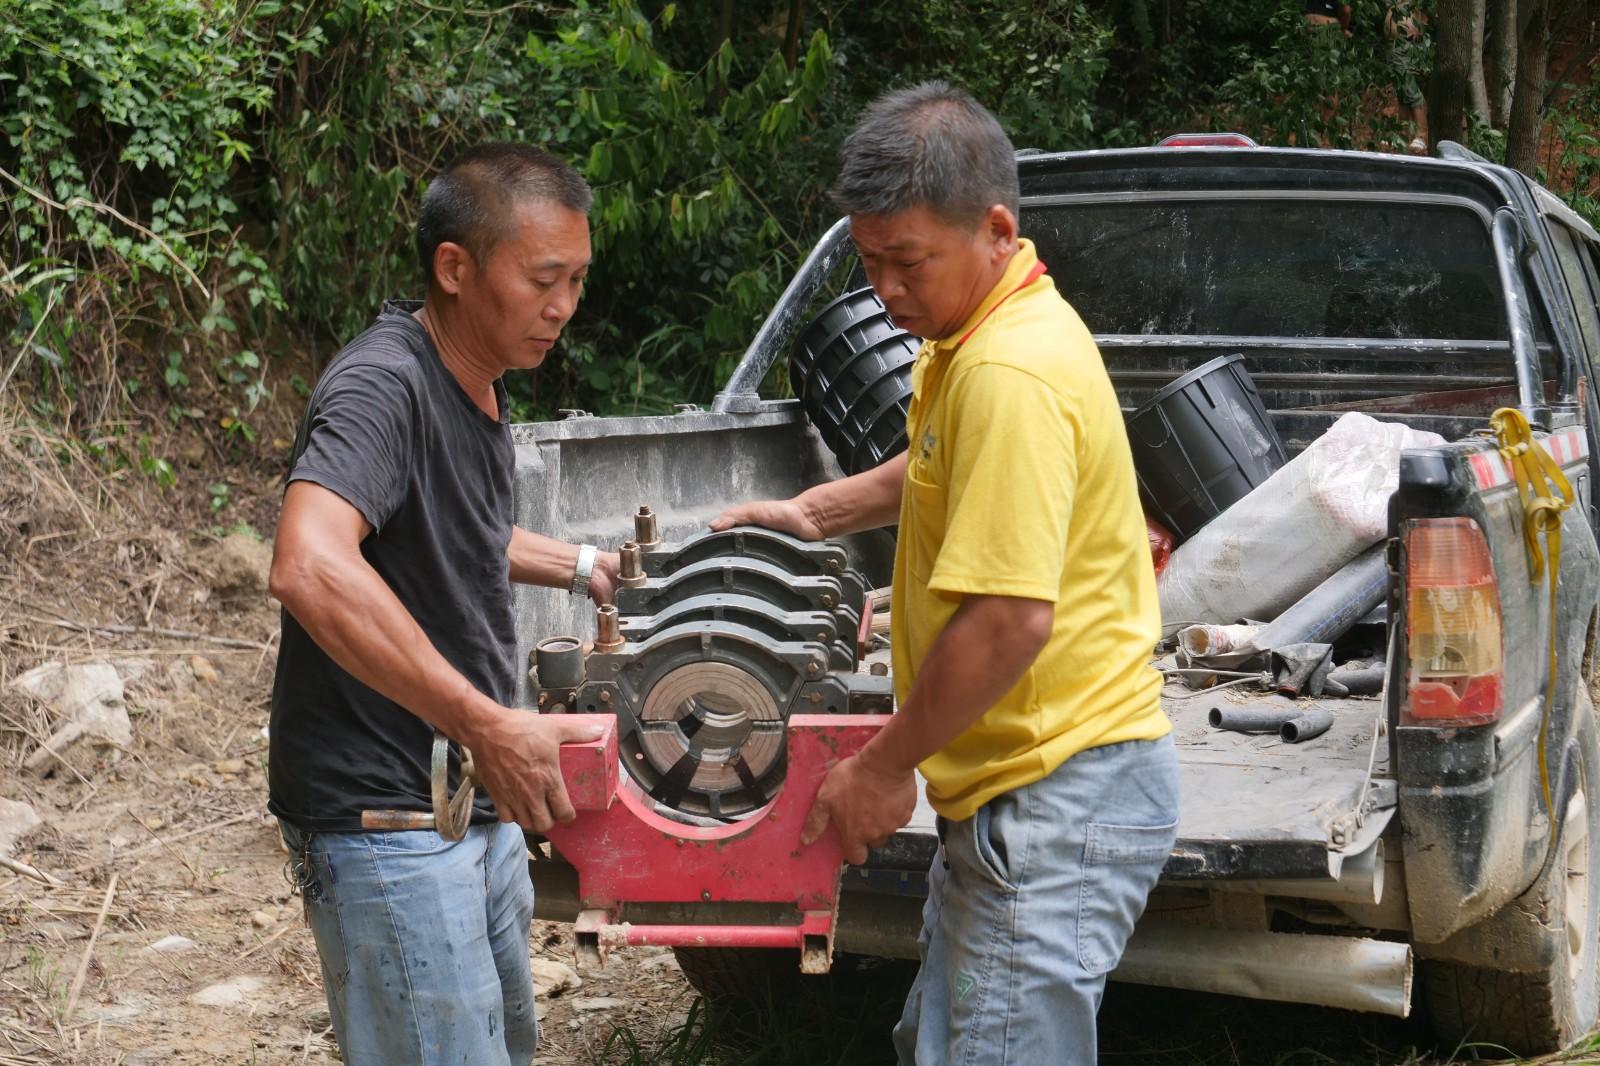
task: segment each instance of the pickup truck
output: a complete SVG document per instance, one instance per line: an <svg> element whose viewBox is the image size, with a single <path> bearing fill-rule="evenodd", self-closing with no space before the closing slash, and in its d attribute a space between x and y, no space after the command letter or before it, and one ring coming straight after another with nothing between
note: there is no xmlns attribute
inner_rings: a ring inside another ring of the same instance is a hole
<svg viewBox="0 0 1600 1066"><path fill-rule="evenodd" d="M1594 1027L1600 998L1600 785L1600 747L1592 702L1600 579L1592 495L1600 417L1593 370L1600 362L1600 235L1548 190L1448 142L1433 159L1240 144L1019 155L1023 225L1062 292L1092 329L1126 411L1181 374L1220 354L1241 353L1288 452L1297 453L1349 410L1439 433L1450 444L1403 453L1389 512L1388 601L1344 638L1387 666L1382 696L1322 700L1335 725L1317 741L1297 746L1210 729L1205 712L1220 697L1172 685L1163 693L1183 764L1183 808L1178 841L1114 980L1408 1016L1419 992L1442 1042L1482 1041L1527 1054L1565 1048ZM518 523L570 539L617 546L641 502L652 506L668 539L690 535L731 502L788 496L841 473L795 400L761 398L759 389L815 308L860 277L842 221L811 252L709 411L690 406L671 416L568 419L516 427ZM841 953L914 959L927 871L938 844L925 807L889 845L844 875L836 942ZM1570 479L1577 500L1563 512L1556 596L1525 547L1523 502L1488 430L1491 412L1516 407ZM681 951L685 973L707 995L736 994L795 962L744 948ZM521 651L553 633L591 633L593 619L556 593L518 591ZM540 917L571 921L578 910L573 869L544 846L531 864ZM851 563L875 585L888 584L894 539L884 530L850 540ZM1443 683L1420 672L1455 654L1463 673Z"/></svg>

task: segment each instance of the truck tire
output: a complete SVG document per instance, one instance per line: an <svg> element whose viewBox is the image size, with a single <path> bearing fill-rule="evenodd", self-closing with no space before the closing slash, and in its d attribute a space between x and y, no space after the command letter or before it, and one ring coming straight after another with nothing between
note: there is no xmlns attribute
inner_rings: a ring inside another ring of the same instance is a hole
<svg viewBox="0 0 1600 1066"><path fill-rule="evenodd" d="M731 1007L763 1007L788 986L796 985L802 976L798 970L797 952L780 949L745 949L678 947L673 949L679 965L689 983L708 1004Z"/></svg>
<svg viewBox="0 0 1600 1066"><path fill-rule="evenodd" d="M739 949L674 947L674 954L688 982L708 1004L736 1017L778 1013L809 1005L826 1010L838 1003L849 1003L885 1016L885 1026L895 1022L917 968L914 962L843 953L835 954L831 971L825 975L801 974L796 951L781 949Z"/></svg>
<svg viewBox="0 0 1600 1066"><path fill-rule="evenodd" d="M1580 682L1577 711L1582 774L1567 811L1560 852L1545 875L1521 897L1506 906L1512 923L1521 926L1528 936L1544 940L1539 956L1548 961L1536 971L1510 972L1440 961L1422 962L1424 990L1441 1047L1455 1048L1467 1043L1496 1045L1519 1055L1536 1055L1565 1050L1595 1027L1600 1004L1597 961L1600 957L1600 776L1593 702Z"/></svg>

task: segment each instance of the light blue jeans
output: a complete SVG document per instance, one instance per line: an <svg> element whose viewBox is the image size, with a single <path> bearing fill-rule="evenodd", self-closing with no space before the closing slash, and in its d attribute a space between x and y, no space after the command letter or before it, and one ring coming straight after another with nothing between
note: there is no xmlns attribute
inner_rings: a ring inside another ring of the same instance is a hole
<svg viewBox="0 0 1600 1066"><path fill-rule="evenodd" d="M533 896L523 832L513 824L474 825L460 842L446 842L433 831L325 833L307 834L280 822L320 957L327 1002L343 1060L349 1066L525 1066L532 1062L538 1038L529 959Z"/></svg>
<svg viewBox="0 0 1600 1066"><path fill-rule="evenodd" d="M1094 748L1074 756L1045 779L994 798L968 820L941 822L942 845L932 864L919 947L921 966L893 1038L902 1066L1034 1066L1094 1066L1097 1060L1096 1017L1108 973L1114 968L1176 839L1180 775L1171 737Z"/></svg>

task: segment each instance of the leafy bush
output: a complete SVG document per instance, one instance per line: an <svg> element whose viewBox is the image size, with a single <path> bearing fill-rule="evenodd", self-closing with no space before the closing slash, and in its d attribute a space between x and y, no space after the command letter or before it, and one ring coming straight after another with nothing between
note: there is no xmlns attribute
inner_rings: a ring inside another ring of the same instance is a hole
<svg viewBox="0 0 1600 1066"><path fill-rule="evenodd" d="M0 335L8 338L0 379L67 431L104 441L106 459L167 482L174 474L149 436L164 422L207 424L220 447L250 452L284 352L311 348L324 358L368 321L383 297L418 294L422 276L410 246L414 211L430 173L465 146L494 138L544 142L579 164L596 189L593 278L559 360L512 382L517 417L544 417L565 406L608 412L667 410L674 401L708 399L832 213L824 195L840 140L864 103L887 87L938 75L963 83L998 114L1019 146L1057 150L1147 143L1172 128L1237 127L1269 143L1391 146L1397 127L1379 113L1390 91L1381 53L1381 0L1357 0L1355 37L1308 33L1294 6L1263 0L930 0L918 5L873 5L834 0L684 6L652 0L572 0L569 4L378 0L4 0L8 32L0 40ZM1595 96L1577 92L1551 170L1592 208ZM306 385L298 374L280 399L297 407Z"/></svg>

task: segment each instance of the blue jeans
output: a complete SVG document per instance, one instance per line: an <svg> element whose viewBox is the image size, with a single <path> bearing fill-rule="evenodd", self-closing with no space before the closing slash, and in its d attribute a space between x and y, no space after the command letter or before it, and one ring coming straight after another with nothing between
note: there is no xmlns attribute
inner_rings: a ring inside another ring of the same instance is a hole
<svg viewBox="0 0 1600 1066"><path fill-rule="evenodd" d="M537 1045L529 946L533 899L524 833L512 824L473 825L461 841L448 843L432 831L325 833L306 834L280 821L318 950L333 1029L347 1066L528 1066Z"/></svg>
<svg viewBox="0 0 1600 1066"><path fill-rule="evenodd" d="M893 1036L901 1066L1002 1066L1092 1066L1098 1061L1095 1020L1108 973L1114 968L1175 841L1180 773L1171 737L1092 748L1073 757L1041 781L995 797L967 821L941 822L942 845L933 862L919 945L921 967Z"/></svg>

